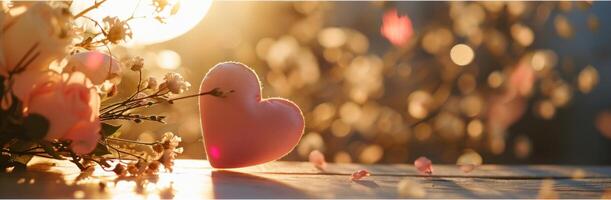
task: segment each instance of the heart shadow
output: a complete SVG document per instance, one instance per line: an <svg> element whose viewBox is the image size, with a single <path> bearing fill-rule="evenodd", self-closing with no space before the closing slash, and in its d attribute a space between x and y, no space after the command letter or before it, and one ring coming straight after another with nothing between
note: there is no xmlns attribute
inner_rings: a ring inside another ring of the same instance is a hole
<svg viewBox="0 0 611 200"><path fill-rule="evenodd" d="M267 178L250 174L225 170L216 170L211 173L213 192L214 198L220 198L239 199L250 198L273 199L281 198L284 199L296 199L311 198L313 197L298 189L283 183Z"/></svg>

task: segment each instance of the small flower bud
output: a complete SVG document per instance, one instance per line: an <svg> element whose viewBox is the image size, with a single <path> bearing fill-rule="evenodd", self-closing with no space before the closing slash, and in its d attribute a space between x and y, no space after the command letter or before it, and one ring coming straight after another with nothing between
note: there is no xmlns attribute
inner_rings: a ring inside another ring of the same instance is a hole
<svg viewBox="0 0 611 200"><path fill-rule="evenodd" d="M137 175L138 173L138 166L137 168L134 164L130 164L129 166L128 164L127 171L132 175Z"/></svg>
<svg viewBox="0 0 611 200"><path fill-rule="evenodd" d="M190 89L191 85L190 83L184 80L183 76L179 74L174 72L171 72L166 74L164 78L165 82L164 83L168 90L173 93L176 94L180 94L184 92L185 91Z"/></svg>
<svg viewBox="0 0 611 200"><path fill-rule="evenodd" d="M117 176L125 176L127 172L127 171L124 165L120 164L117 164L113 170Z"/></svg>
<svg viewBox="0 0 611 200"><path fill-rule="evenodd" d="M146 83L147 85L147 89L153 89L153 90L157 89L159 85L158 84L157 79L153 77L149 77Z"/></svg>
<svg viewBox="0 0 611 200"><path fill-rule="evenodd" d="M158 153L162 153L164 149L164 146L161 144L156 144L152 147L154 151Z"/></svg>
<svg viewBox="0 0 611 200"><path fill-rule="evenodd" d="M149 163L148 168L151 170L157 171L159 170L160 162L158 161L151 161L153 162Z"/></svg>
<svg viewBox="0 0 611 200"><path fill-rule="evenodd" d="M137 57L133 57L127 58L124 62L124 66L130 67L129 68L133 71L141 71L144 66L144 60L142 57L136 56Z"/></svg>

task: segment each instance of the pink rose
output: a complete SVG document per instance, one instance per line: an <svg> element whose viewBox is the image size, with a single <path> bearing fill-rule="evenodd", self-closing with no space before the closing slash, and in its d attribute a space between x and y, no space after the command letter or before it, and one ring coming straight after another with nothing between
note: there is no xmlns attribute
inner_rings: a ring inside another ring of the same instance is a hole
<svg viewBox="0 0 611 200"><path fill-rule="evenodd" d="M102 84L105 80L109 80L112 84L118 84L120 81L120 76L121 70L120 63L112 57L106 54L100 52L94 51L90 51L76 54L70 57L68 63L62 72L67 73L78 71L84 73L92 82L93 84L98 85Z"/></svg>
<svg viewBox="0 0 611 200"><path fill-rule="evenodd" d="M50 126L45 138L47 140L52 140L56 139L65 140L72 140L71 147L77 154L85 154L91 152L96 146L97 142L100 137L99 133L100 127L99 117L100 97L92 87L90 82L84 74L79 72L61 75L52 73L43 75L41 77L50 76L45 78L40 78L41 82L36 83L34 88L24 97L25 114L39 114L49 120Z"/></svg>
<svg viewBox="0 0 611 200"><path fill-rule="evenodd" d="M14 84L12 88L12 91L14 95L25 103L28 102L31 93L34 89L47 84L52 83L59 82L62 80L62 76L55 72L51 71L42 72L40 71L25 71L18 75L14 77Z"/></svg>
<svg viewBox="0 0 611 200"><path fill-rule="evenodd" d="M82 120L74 125L62 138L63 139L72 141L71 144L71 148L75 153L80 154L85 154L89 153L94 150L97 145L97 143L101 136L99 133L101 128L100 123L97 118L94 122L90 122L85 120Z"/></svg>
<svg viewBox="0 0 611 200"><path fill-rule="evenodd" d="M1 24L4 30L0 36L0 48L3 49L0 64L0 74L5 75L16 67L24 57L32 60L27 67L28 70L33 70L42 71L48 69L50 63L54 60L62 58L66 51L66 47L70 40L68 32L65 28L65 23L70 19L66 15L62 15L60 10L55 9L44 3L28 3L11 9L15 11L4 14L0 19ZM34 50L26 57L28 51ZM23 12L17 12L23 9ZM34 57L37 53L39 56ZM21 62L22 65L26 62Z"/></svg>

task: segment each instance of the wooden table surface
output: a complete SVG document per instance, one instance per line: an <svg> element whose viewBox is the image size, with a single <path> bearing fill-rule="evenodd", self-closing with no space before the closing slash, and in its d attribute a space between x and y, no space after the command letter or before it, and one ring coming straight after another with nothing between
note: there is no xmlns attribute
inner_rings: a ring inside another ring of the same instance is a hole
<svg viewBox="0 0 611 200"><path fill-rule="evenodd" d="M412 197L435 198L527 198L548 197L571 198L611 198L611 166L558 166L540 165L518 166L484 165L469 173L463 173L456 165L434 165L435 173L431 176L420 175L412 165L383 165L329 164L324 172L317 169L307 162L275 162L252 167L233 170L215 170L204 160L177 160L174 173L162 173L141 178L117 178L113 173L97 169L92 177L82 178L77 168L68 162L36 158L30 165L30 171L16 173L0 174L0 198L79 198L162 199L175 198L179 199L212 198L393 198ZM350 181L350 174L359 169L368 169L372 175L359 181ZM398 187L401 180L408 180L408 187Z"/></svg>

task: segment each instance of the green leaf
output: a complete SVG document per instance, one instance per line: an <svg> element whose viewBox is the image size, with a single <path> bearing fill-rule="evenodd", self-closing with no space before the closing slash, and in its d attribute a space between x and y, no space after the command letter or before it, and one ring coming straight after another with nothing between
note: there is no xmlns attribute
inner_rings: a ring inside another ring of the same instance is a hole
<svg viewBox="0 0 611 200"><path fill-rule="evenodd" d="M122 126L120 125L117 126L105 123L101 123L101 134L103 138L106 138L112 135L117 132L117 130Z"/></svg>
<svg viewBox="0 0 611 200"><path fill-rule="evenodd" d="M44 116L37 114L29 114L24 120L25 135L29 138L35 141L37 141L43 139L46 135L49 128L50 123L49 122Z"/></svg>
<svg viewBox="0 0 611 200"><path fill-rule="evenodd" d="M93 155L100 156L111 154L111 153L107 147L105 145L98 143L96 147L92 153Z"/></svg>

